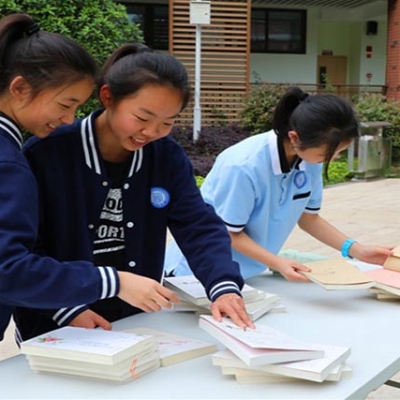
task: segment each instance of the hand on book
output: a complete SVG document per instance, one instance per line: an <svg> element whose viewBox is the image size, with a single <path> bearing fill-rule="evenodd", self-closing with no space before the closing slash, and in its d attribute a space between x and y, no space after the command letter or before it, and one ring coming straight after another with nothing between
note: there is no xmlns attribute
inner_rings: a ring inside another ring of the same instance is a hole
<svg viewBox="0 0 400 400"><path fill-rule="evenodd" d="M120 279L120 290L118 297L130 304L146 312L159 311L163 308L171 308L174 304L179 302L178 296L168 289L164 287L158 282L150 278L138 275L128 272L118 272Z"/></svg>
<svg viewBox="0 0 400 400"><path fill-rule="evenodd" d="M112 326L110 322L105 319L100 315L89 309L87 309L78 315L70 321L69 326L85 328L93 329L99 327L105 330L111 330Z"/></svg>
<svg viewBox="0 0 400 400"><path fill-rule="evenodd" d="M350 248L349 252L351 256L357 259L368 263L373 264L383 265L388 257L393 253L394 246L386 246L388 247L380 246L366 246L359 243L354 243Z"/></svg>
<svg viewBox="0 0 400 400"><path fill-rule="evenodd" d="M278 272L288 281L310 281L307 277L300 273L298 271L311 272L310 268L309 268L293 259L286 258L280 257L276 257L277 262L270 268Z"/></svg>
<svg viewBox="0 0 400 400"><path fill-rule="evenodd" d="M245 304L243 300L239 295L232 293L227 293L219 297L212 303L210 308L212 315L214 319L220 322L223 316L229 317L235 324L242 328L248 327L254 329L255 327L248 315L246 311Z"/></svg>

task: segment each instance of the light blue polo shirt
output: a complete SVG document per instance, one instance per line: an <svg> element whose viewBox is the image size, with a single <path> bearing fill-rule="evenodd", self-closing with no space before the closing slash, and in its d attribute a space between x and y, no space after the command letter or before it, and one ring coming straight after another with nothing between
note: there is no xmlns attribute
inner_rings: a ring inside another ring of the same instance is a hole
<svg viewBox="0 0 400 400"><path fill-rule="evenodd" d="M278 253L303 213L319 213L322 200L322 172L323 164L310 164L299 159L291 169L285 157L282 143L273 130L246 139L222 152L217 158L215 164L203 183L201 190L204 200L213 206L229 231L236 232L245 231L254 241L274 254ZM174 241L167 248L165 264L167 272L174 270L174 275L187 275L192 273L183 255ZM242 274L245 279L266 271L265 265L232 249L234 260L240 264Z"/></svg>

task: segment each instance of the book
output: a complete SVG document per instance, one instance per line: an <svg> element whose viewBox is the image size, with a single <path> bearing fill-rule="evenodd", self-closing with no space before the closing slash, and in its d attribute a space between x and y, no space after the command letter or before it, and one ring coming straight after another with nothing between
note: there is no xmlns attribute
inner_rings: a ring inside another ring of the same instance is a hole
<svg viewBox="0 0 400 400"><path fill-rule="evenodd" d="M160 366L160 358L156 344L154 349L138 356L133 359L129 358L113 365L106 365L87 362L68 360L61 360L40 356L28 356L29 365L34 372L43 372L57 374L69 375L77 377L90 378L118 383L123 383L137 379L143 375L154 370Z"/></svg>
<svg viewBox="0 0 400 400"><path fill-rule="evenodd" d="M399 295L392 293L391 293L384 289L379 288L375 286L369 289L369 291L375 295L377 299L381 300L392 301L396 301L400 300L400 293Z"/></svg>
<svg viewBox="0 0 400 400"><path fill-rule="evenodd" d="M223 375L233 375L238 383L243 384L256 384L267 383L288 382L299 381L299 378L290 377L271 373L262 371L245 369L243 368L229 367L222 366L221 371ZM335 368L334 368L326 378L325 381L338 381L344 378L350 377L352 373L352 369L348 365L342 364Z"/></svg>
<svg viewBox="0 0 400 400"><path fill-rule="evenodd" d="M88 362L112 365L125 359L134 356L142 351L152 348L154 345L154 337L145 335L138 335L131 333L113 331L109 331L98 329L89 329L66 326L28 340L21 343L21 353L28 355L45 356L45 357Z"/></svg>
<svg viewBox="0 0 400 400"><path fill-rule="evenodd" d="M323 260L306 263L304 265L310 268L312 272L299 271L313 282L321 286L327 290L344 290L367 289L373 286L375 282L368 274L361 271L355 266L343 259L326 259L328 260Z"/></svg>
<svg viewBox="0 0 400 400"><path fill-rule="evenodd" d="M188 276L166 277L163 280L164 286L175 292L178 296L191 302L196 305L209 307L211 303L207 296L204 288L199 280L193 275L186 275ZM244 300L247 300L259 298L260 294L257 289L245 284L242 289L241 293Z"/></svg>
<svg viewBox="0 0 400 400"><path fill-rule="evenodd" d="M147 328L140 327L128 330L125 332L132 332L141 335L150 335L154 337L158 345L159 355L160 353L161 366L167 366L179 363L208 354L215 352L218 350L216 345L208 342L187 337L186 337L171 333Z"/></svg>
<svg viewBox="0 0 400 400"><path fill-rule="evenodd" d="M211 304L207 297L204 289L200 282L192 275L188 276L174 277L164 278L164 285L174 292L180 298L180 302L170 310L174 312L178 311L193 311L199 315L209 313ZM280 304L280 298L275 294L265 292L257 289L245 284L242 293L243 299L245 303L246 309L251 320L255 321L268 312L285 312L284 307L277 308Z"/></svg>
<svg viewBox="0 0 400 400"><path fill-rule="evenodd" d="M271 313L286 312L286 308L280 304L280 300L278 296L268 293L262 292L264 297L262 297L259 299L247 301L245 303L245 307L250 320L254 322L267 313ZM210 308L197 306L193 306L199 308L195 311L197 315L211 314Z"/></svg>
<svg viewBox="0 0 400 400"><path fill-rule="evenodd" d="M395 296L400 296L400 246L398 246L393 249L392 255L388 257L383 265L383 268L377 268L366 272L370 278L376 282L373 287L381 290L391 294ZM379 297L384 300L385 296L376 296Z"/></svg>
<svg viewBox="0 0 400 400"><path fill-rule="evenodd" d="M265 298L260 300L248 302L245 303L246 311L250 318L253 322L257 320L262 316L280 305L280 300L278 299L275 301L271 302L269 298Z"/></svg>
<svg viewBox="0 0 400 400"><path fill-rule="evenodd" d="M264 365L253 367L249 366L240 359L231 351L227 349L215 353L211 356L213 365L224 367L238 368L252 371L259 375L264 372L281 376L318 382L321 382L328 379L331 374L330 380L337 380L340 376L342 366L350 355L351 352L349 347L325 345L318 345L324 353L323 357L317 359Z"/></svg>
<svg viewBox="0 0 400 400"><path fill-rule="evenodd" d="M246 364L250 366L257 366L267 364L310 359L322 357L325 353L320 348L311 344L300 341L285 334L266 325L257 324L255 329L244 329L239 327L233 323L227 318L223 318L221 322L218 322L208 315L201 315L199 319L199 326L218 340L229 349Z"/></svg>

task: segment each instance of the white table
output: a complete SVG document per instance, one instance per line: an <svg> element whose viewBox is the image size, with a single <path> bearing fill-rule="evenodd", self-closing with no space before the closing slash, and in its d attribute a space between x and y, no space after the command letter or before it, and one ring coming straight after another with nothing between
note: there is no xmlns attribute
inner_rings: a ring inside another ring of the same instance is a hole
<svg viewBox="0 0 400 400"><path fill-rule="evenodd" d="M347 363L353 368L353 376L337 382L316 383L303 381L297 382L248 385L241 385L228 377L222 376L218 367L212 366L210 356L206 356L176 365L159 369L127 384L118 385L69 377L32 373L23 355L0 362L0 399L136 399L325 399L362 399L400 370L400 303L378 301L366 290L329 292L312 283L290 283L279 277L261 276L247 282L251 285L279 295L287 309L286 313L265 315L258 323L264 323L300 339L316 343L350 346L352 353ZM188 336L215 342L213 338L197 327L198 317L189 313L164 313L142 314L122 320L114 324L114 328L119 330L142 326L179 333Z"/></svg>

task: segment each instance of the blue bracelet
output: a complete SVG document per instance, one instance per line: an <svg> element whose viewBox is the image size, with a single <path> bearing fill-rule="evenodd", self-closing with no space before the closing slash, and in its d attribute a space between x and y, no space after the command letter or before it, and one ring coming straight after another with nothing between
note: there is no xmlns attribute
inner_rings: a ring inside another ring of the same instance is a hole
<svg viewBox="0 0 400 400"><path fill-rule="evenodd" d="M354 257L350 256L349 251L350 247L355 243L356 243L356 240L351 239L347 239L343 244L341 250L341 255L344 257L352 258Z"/></svg>

